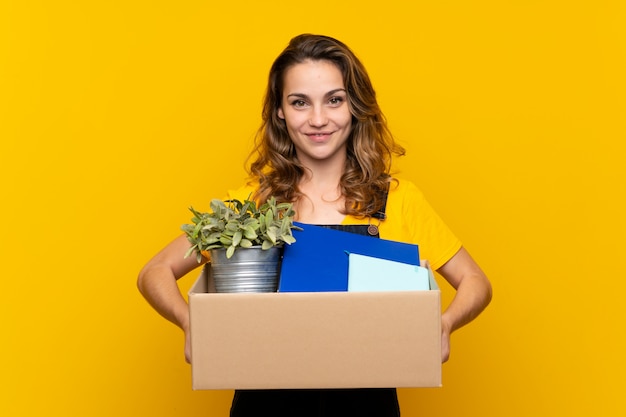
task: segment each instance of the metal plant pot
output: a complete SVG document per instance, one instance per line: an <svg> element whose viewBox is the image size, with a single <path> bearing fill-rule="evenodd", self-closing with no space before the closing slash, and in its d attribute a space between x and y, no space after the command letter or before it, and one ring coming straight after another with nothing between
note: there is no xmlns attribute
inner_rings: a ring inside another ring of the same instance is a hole
<svg viewBox="0 0 626 417"><path fill-rule="evenodd" d="M259 246L250 248L238 248L230 259L226 258L226 249L211 249L211 271L215 284L215 288L218 293L255 292L277 292L282 248L274 247L264 251Z"/></svg>

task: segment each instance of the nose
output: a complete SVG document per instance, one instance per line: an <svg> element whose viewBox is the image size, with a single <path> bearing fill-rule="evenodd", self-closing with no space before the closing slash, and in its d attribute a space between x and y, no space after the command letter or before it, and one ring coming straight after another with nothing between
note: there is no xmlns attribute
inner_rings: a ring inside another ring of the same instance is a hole
<svg viewBox="0 0 626 417"><path fill-rule="evenodd" d="M311 110L311 114L309 120L309 125L313 127L318 127L325 126L328 122L328 118L326 112L322 106L316 106Z"/></svg>

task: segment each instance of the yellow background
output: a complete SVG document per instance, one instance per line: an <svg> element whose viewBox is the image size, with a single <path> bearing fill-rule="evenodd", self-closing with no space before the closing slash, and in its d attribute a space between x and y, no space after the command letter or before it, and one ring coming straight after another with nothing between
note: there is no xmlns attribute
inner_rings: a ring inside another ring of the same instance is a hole
<svg viewBox="0 0 626 417"><path fill-rule="evenodd" d="M273 2L1 0L0 5L0 91L1 271L0 416L191 416L226 415L233 392L191 391L190 367L183 360L182 333L151 310L135 289L136 274L146 260L179 233L179 225L189 220L188 205L207 208L209 200L242 183L244 160L259 122L260 104L269 65L291 37L304 31L336 36L351 46L367 66L393 130L409 154L397 167L417 184L487 272L494 285L494 302L477 321L453 335L451 361L444 365L443 389L402 389L399 394L404 415L525 416L624 415L624 283L626 92L626 7L623 1L362 1ZM193 279L181 282L185 292Z"/></svg>

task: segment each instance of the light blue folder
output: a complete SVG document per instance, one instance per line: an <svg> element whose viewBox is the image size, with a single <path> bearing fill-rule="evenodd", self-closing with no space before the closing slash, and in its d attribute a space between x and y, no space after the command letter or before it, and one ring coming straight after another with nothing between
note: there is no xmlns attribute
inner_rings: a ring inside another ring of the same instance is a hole
<svg viewBox="0 0 626 417"><path fill-rule="evenodd" d="M354 253L349 253L348 291L358 292L371 291L403 291L430 290L428 269L422 267L375 257L362 255Z"/></svg>

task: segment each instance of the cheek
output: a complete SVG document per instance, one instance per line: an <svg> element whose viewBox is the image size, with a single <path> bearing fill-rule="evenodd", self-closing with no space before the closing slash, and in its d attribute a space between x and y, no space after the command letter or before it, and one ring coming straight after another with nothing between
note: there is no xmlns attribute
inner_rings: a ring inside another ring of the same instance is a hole
<svg viewBox="0 0 626 417"><path fill-rule="evenodd" d="M288 111L283 112L283 119L288 129L297 129L308 123L308 117L306 113L297 111L292 111L286 110Z"/></svg>
<svg viewBox="0 0 626 417"><path fill-rule="evenodd" d="M350 113L348 113L345 118L345 126L351 130L352 130L356 123L356 118Z"/></svg>
<svg viewBox="0 0 626 417"><path fill-rule="evenodd" d="M353 125L356 119L355 117L350 110L350 106L346 106L342 108L341 116L343 120L345 125Z"/></svg>

